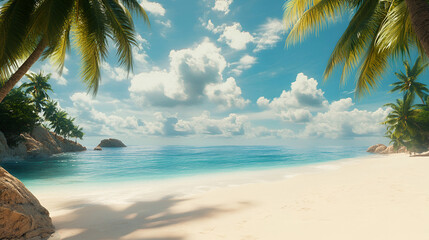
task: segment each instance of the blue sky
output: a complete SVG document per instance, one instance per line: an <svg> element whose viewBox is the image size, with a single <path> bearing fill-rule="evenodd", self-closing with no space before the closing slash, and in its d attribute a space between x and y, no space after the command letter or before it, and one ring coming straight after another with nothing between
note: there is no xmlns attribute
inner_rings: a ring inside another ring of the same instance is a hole
<svg viewBox="0 0 429 240"><path fill-rule="evenodd" d="M85 86L80 80L80 58L74 49L68 54L63 75L56 74L56 68L48 62L39 62L33 66L32 71L52 72L53 97L84 129L85 134L84 144L92 146L105 137L120 138L130 145L151 144L190 144L197 145L230 144L339 145L367 145L386 140L382 137L385 129L380 123L389 111L381 106L400 95L387 93L390 84L395 81L394 70L402 70L401 64L394 65L384 77L383 82L374 93L359 100L354 98L354 72L345 85L340 85L337 72L324 83L323 72L332 49L347 25L347 17L314 36L309 37L303 42L286 49L284 44L287 34L282 24L282 8L285 1L237 0L162 0L152 1L144 0L140 3L147 10L151 23L150 29L140 18L135 18L139 46L134 48L134 71L129 75L117 65L115 45L110 45L110 56L103 65L102 82L96 98L87 94Z"/></svg>

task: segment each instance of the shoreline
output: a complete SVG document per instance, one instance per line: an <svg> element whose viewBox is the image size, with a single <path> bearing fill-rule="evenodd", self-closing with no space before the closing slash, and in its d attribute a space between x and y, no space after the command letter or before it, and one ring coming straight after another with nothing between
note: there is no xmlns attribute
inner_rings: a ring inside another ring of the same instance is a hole
<svg viewBox="0 0 429 240"><path fill-rule="evenodd" d="M75 189L81 192L65 188L62 192L48 191L32 191L49 211L57 230L57 235L66 240L81 239L197 240L204 239L331 239L429 239L427 228L429 221L429 163L428 158L411 158L404 154L392 154L394 155L362 157L315 164L294 168L295 172L282 169L249 174L224 175L205 179L192 177L186 181L177 181L173 184L167 185L153 184L150 189L135 183L108 186L104 189Z"/></svg>

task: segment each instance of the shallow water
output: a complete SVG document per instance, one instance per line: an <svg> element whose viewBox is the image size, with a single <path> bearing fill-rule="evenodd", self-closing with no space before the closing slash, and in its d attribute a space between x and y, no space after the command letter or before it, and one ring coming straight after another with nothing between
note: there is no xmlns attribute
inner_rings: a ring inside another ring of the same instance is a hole
<svg viewBox="0 0 429 240"><path fill-rule="evenodd" d="M131 181L136 180L140 181L164 179L169 179L178 177L199 175L207 173L230 172L245 170L262 170L282 167L295 166L363 156L367 155L364 148L350 147L329 147L306 149L292 149L282 146L214 146L204 147L182 146L164 146L150 147L133 146L125 148L106 148L101 151L88 151L77 153L68 153L42 159L31 159L24 161L4 161L0 165L17 177L28 186L45 186L63 184L95 183L106 182Z"/></svg>

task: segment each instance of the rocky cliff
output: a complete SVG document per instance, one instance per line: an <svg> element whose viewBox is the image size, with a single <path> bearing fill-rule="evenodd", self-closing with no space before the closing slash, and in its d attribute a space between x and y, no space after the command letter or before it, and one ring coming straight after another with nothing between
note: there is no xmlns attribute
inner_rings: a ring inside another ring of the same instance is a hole
<svg viewBox="0 0 429 240"><path fill-rule="evenodd" d="M59 153L83 151L87 149L79 144L56 135L43 127L37 126L33 130L30 134L26 133L20 136L25 140L21 142L15 147L11 148L7 145L7 141L2 132L0 132L0 161L5 158L16 157L22 158L33 157L44 157Z"/></svg>

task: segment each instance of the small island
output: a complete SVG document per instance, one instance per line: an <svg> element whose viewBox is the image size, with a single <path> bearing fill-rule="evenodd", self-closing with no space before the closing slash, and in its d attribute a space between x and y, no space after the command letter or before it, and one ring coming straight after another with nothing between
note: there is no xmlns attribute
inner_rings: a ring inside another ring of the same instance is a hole
<svg viewBox="0 0 429 240"><path fill-rule="evenodd" d="M118 148L127 147L121 140L112 138L108 138L110 139L104 139L93 149L99 151L106 147L109 148Z"/></svg>

